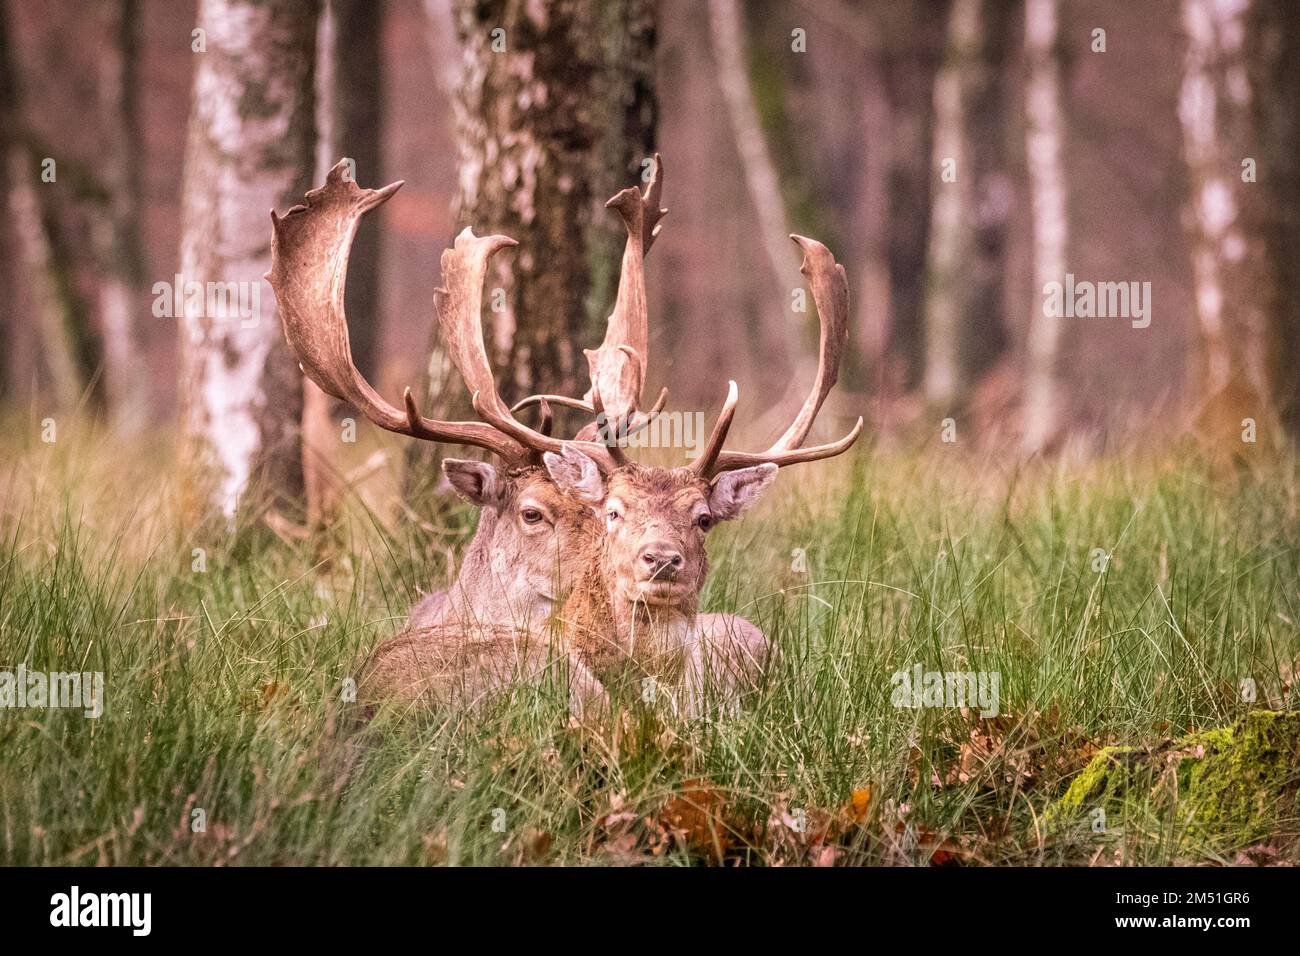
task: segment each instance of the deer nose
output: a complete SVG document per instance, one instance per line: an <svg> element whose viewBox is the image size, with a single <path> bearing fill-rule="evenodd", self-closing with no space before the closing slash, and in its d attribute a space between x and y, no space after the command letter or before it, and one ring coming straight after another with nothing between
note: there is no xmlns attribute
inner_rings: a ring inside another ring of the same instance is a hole
<svg viewBox="0 0 1300 956"><path fill-rule="evenodd" d="M673 580L684 564L684 557L664 541L648 543L642 547L639 557L650 578L660 580Z"/></svg>

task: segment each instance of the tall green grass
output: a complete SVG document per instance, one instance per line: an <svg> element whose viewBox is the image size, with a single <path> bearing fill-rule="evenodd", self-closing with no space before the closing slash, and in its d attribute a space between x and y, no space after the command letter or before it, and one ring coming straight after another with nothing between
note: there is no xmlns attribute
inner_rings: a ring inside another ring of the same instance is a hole
<svg viewBox="0 0 1300 956"><path fill-rule="evenodd" d="M369 647L396 631L418 591L445 581L449 559L472 532L473 512L423 501L400 509L383 476L331 532L291 544L250 525L234 533L182 524L166 444L124 447L91 430L49 445L13 438L0 477L0 669L103 671L106 713L90 721L78 710L0 709L0 863L15 864L733 863L1167 863L1233 858L1239 840L1193 838L1176 808L1136 794L1095 833L1086 821L1050 829L1042 816L1097 746L1119 741L1142 745L1230 721L1254 706L1286 707L1300 649L1295 461L1271 460L1227 471L1186 454L1153 461L1014 467L958 450L862 453L846 462L791 470L750 517L713 533L705 609L739 611L766 630L779 650L764 687L732 715L690 720L648 703L599 728L574 726L556 687L521 688L481 713L436 712L349 737L340 691ZM891 673L912 668L998 672L1001 716L987 721L955 709L893 707ZM1300 861L1300 820L1292 806L1280 809L1272 852ZM1241 680L1254 680L1259 700L1242 700Z"/></svg>

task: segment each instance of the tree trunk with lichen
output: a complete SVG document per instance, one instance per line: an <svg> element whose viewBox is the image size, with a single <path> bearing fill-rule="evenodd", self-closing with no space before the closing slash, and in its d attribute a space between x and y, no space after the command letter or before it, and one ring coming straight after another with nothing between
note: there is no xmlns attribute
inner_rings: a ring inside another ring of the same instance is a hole
<svg viewBox="0 0 1300 956"><path fill-rule="evenodd" d="M536 392L584 393L588 382L582 348L598 345L615 295L624 235L618 216L602 207L620 188L642 181L653 155L656 108L653 77L656 18L654 0L559 0L545 5L516 0L454 0L451 11L463 58L454 106L459 155L459 185L455 209L458 228L471 227L477 235L500 233L518 240L520 246L494 258L486 284L485 332L499 390L508 402ZM429 407L442 417L471 415L463 386L434 335L429 364ZM411 454L412 477L432 474L433 457L422 447Z"/></svg>
<svg viewBox="0 0 1300 956"><path fill-rule="evenodd" d="M186 462L191 469L187 507L192 516L223 515L229 521L255 490L258 501L296 500L303 484L298 425L302 402L301 375L285 344L274 297L262 278L270 264L271 230L267 211L297 204L311 184L314 145L313 76L318 4L312 0L202 0L196 23L204 50L197 52L182 194L181 283L182 396Z"/></svg>

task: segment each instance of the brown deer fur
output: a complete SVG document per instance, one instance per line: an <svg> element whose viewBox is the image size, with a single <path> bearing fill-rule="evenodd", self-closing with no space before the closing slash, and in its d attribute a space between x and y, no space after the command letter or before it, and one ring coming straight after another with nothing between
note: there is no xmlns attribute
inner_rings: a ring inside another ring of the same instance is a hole
<svg viewBox="0 0 1300 956"><path fill-rule="evenodd" d="M722 473L711 482L688 468L671 469L628 464L602 480L596 465L574 450L545 457L547 468L556 485L601 513L604 527L598 546L591 550L558 617L570 651L606 684L651 678L667 687L686 691L685 710L696 714L702 709L704 687L710 675L721 678L729 697L754 678L767 659L767 640L753 624L731 615L698 615L698 599L709 570L704 537L718 521L736 519L755 502L777 474L775 464Z"/></svg>

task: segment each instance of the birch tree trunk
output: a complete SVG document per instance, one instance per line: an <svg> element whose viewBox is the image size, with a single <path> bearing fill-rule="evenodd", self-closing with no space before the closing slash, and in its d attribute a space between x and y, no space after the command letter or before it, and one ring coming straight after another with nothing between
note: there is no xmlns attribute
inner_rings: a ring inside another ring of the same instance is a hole
<svg viewBox="0 0 1300 956"><path fill-rule="evenodd" d="M1295 96L1300 92L1295 63L1300 53L1300 32L1293 5L1272 0L1183 0L1181 12L1188 47L1179 104L1191 196L1189 218L1201 349L1195 374L1201 389L1197 421L1208 437L1236 445L1245 418L1260 426L1279 421L1294 435L1300 434L1300 380L1294 361L1300 342L1300 269L1296 257L1300 234L1300 122L1296 116Z"/></svg>
<svg viewBox="0 0 1300 956"><path fill-rule="evenodd" d="M182 393L187 460L195 469L189 506L202 513L218 512L230 519L253 487L270 499L296 499L303 483L298 427L302 404L301 376L284 340L273 295L262 279L269 267L271 233L267 210L295 205L311 185L314 143L313 73L318 4L311 0L201 0L197 20L207 46L197 57L182 192Z"/></svg>
<svg viewBox="0 0 1300 956"><path fill-rule="evenodd" d="M1033 243L1033 303L1026 341L1027 357L1023 401L1023 447L1028 454L1043 451L1058 434L1061 414L1057 365L1062 331L1062 318L1044 309L1042 295L1048 282L1064 282L1068 239L1067 200L1062 155L1064 129L1057 50L1058 0L1025 0L1025 39L1028 74L1026 85L1026 157L1032 207Z"/></svg>
<svg viewBox="0 0 1300 956"><path fill-rule="evenodd" d="M1190 190L1192 260L1201 348L1195 376L1201 388L1199 422L1219 438L1230 427L1235 435L1242 417L1262 419L1271 390L1270 375L1270 342L1276 329L1271 324L1280 304L1275 259L1270 253L1267 226L1281 169L1259 150L1271 150L1269 157L1278 157L1275 145L1259 133L1257 107L1262 106L1259 66L1247 53L1248 28L1269 22L1253 18L1249 1L1182 0L1182 20L1187 39L1187 55L1179 105ZM1282 19L1295 16L1288 8Z"/></svg>
<svg viewBox="0 0 1300 956"><path fill-rule="evenodd" d="M964 272L972 244L970 213L972 205L973 175L963 121L964 106L963 81L971 61L978 55L980 0L952 0L943 62L935 79L933 96L934 124L931 175L938 177L933 189L925 282L926 298L924 306L925 373L924 388L927 401L946 413L964 390L959 338L965 309Z"/></svg>

